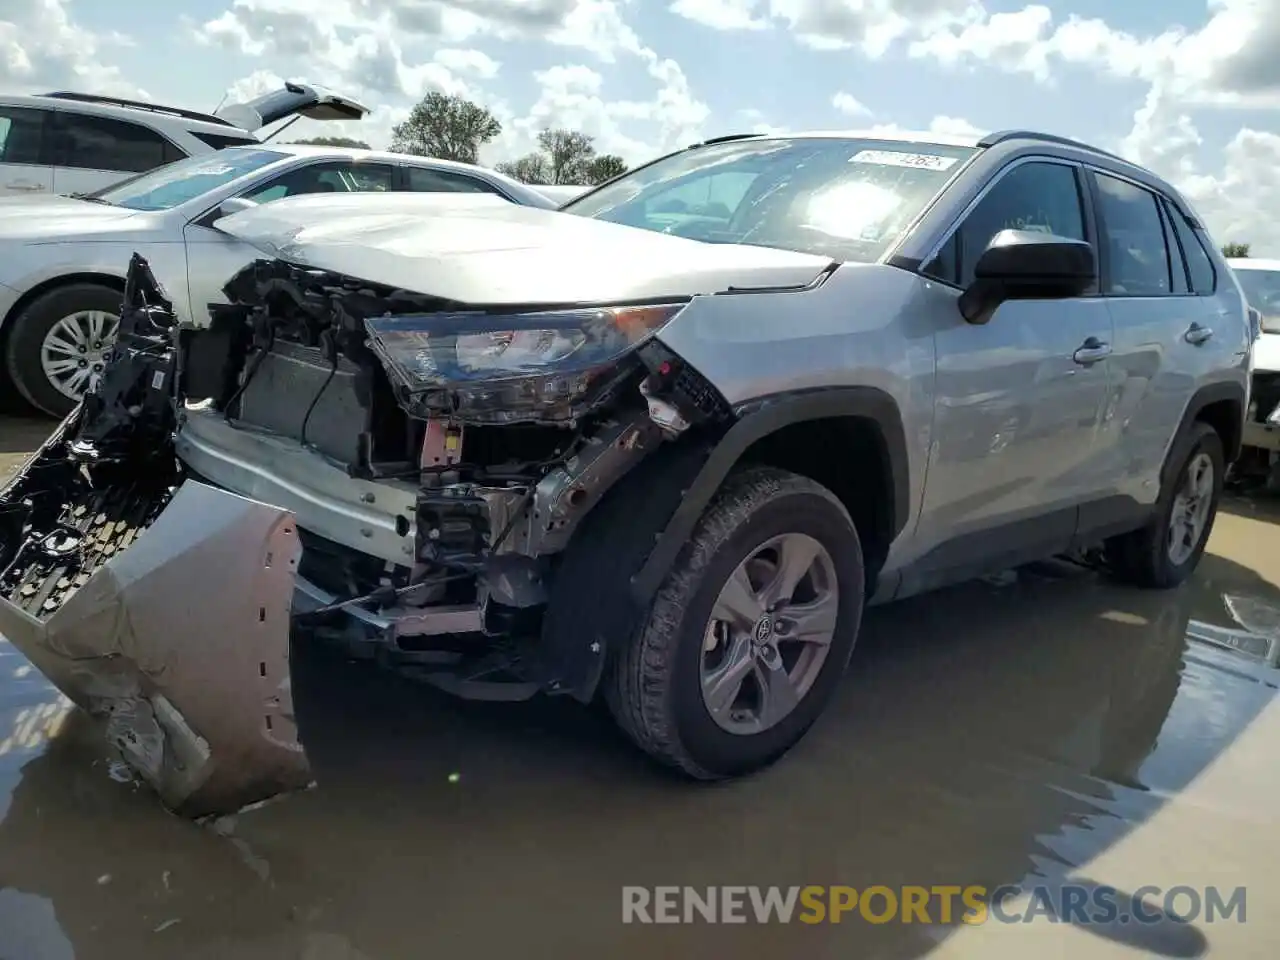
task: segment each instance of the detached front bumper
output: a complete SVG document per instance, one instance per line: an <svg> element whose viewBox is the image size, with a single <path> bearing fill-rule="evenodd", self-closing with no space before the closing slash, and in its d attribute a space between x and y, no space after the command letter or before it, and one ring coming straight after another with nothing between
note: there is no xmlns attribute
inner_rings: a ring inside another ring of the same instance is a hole
<svg viewBox="0 0 1280 960"><path fill-rule="evenodd" d="M25 587L13 600L0 597L0 632L76 705L106 720L107 736L171 810L185 816L232 812L246 804L308 786L311 774L293 714L289 664L290 615L296 569L301 550L291 513L187 479L155 520L127 547L96 568L59 606ZM2 503L39 463L40 453L1 494ZM94 519L89 517L82 552L93 549ZM63 426L42 452L58 441Z"/></svg>

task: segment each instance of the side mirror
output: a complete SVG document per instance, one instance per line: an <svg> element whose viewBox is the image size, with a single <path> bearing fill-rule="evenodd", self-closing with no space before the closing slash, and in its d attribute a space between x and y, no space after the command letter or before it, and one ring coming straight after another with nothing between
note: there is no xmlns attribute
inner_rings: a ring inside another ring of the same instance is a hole
<svg viewBox="0 0 1280 960"><path fill-rule="evenodd" d="M976 264L974 282L960 295L959 306L963 318L970 324L985 324L998 305L1006 300L1025 299L1063 299L1079 296L1090 290L1097 281L1097 264L1093 249L1087 242L1039 232L1008 229L997 233Z"/></svg>
<svg viewBox="0 0 1280 960"><path fill-rule="evenodd" d="M254 208L258 205L255 201L241 197L229 197L221 202L218 208L217 213L218 217L226 217L245 210Z"/></svg>

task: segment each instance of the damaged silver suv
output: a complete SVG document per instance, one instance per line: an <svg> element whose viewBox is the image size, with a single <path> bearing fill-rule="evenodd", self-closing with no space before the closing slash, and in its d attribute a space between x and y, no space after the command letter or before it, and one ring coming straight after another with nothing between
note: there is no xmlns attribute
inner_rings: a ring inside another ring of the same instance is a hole
<svg viewBox="0 0 1280 960"><path fill-rule="evenodd" d="M226 298L198 325L181 324L140 256L130 269L118 346L104 379L0 496L0 629L75 701L107 717L110 736L171 806L187 814L228 808L307 782L309 771L293 722L288 680L289 634L328 638L467 698L600 697L639 747L696 779L732 778L771 763L798 741L833 697L867 606L1054 554L1075 553L1142 587L1172 588L1194 571L1213 525L1226 465L1238 455L1247 400L1251 336L1242 292L1184 198L1152 173L1081 143L1019 130L973 140L823 134L721 138L666 156L587 193L561 212L463 201L430 218L382 195L330 212L315 198L288 199L223 218L216 227L264 252L225 284Z"/></svg>

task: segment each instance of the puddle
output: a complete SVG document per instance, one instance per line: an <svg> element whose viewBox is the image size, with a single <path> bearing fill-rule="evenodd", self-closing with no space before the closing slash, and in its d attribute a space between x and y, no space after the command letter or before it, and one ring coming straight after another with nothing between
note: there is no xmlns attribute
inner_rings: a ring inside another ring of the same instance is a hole
<svg viewBox="0 0 1280 960"><path fill-rule="evenodd" d="M293 698L317 784L311 790L201 825L165 814L150 793L118 779L90 718L71 711L50 734L55 697L38 676L17 676L17 654L0 643L0 737L15 744L0 760L0 945L24 944L13 960L54 958L396 960L425 951L482 957L527 950L648 959L663 953L828 958L923 957L950 932L921 926L633 927L620 924L620 887L633 884L997 884L1065 875L1113 845L1172 801L1233 743L1275 696L1280 590L1248 565L1221 555L1207 557L1196 582L1169 594L1112 587L1090 570L1051 564L872 611L834 709L791 756L759 777L715 787L690 787L658 773L603 722L571 704L463 704L317 649L295 651ZM1264 524L1242 520L1214 535L1218 554L1245 555ZM1242 791L1241 803L1256 803L1267 823L1272 801Z"/></svg>

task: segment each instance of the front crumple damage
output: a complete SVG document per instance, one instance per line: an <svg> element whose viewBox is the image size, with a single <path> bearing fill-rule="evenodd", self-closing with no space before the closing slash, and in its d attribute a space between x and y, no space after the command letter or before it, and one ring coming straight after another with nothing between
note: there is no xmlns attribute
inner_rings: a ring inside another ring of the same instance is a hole
<svg viewBox="0 0 1280 960"><path fill-rule="evenodd" d="M0 632L75 704L105 720L107 737L172 811L188 816L230 812L252 802L309 785L310 771L294 721L289 672L289 628L295 573L301 550L291 513L191 480L173 454L171 409L167 403L175 362L167 329L155 326L153 309L167 309L144 264L132 274L117 358L93 396L64 422L0 494Z"/></svg>

